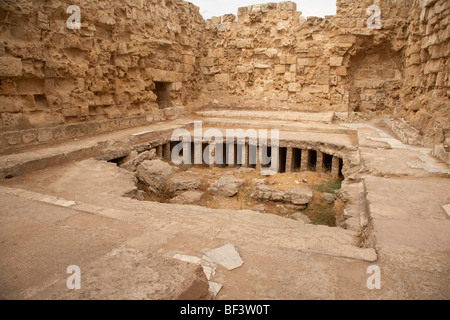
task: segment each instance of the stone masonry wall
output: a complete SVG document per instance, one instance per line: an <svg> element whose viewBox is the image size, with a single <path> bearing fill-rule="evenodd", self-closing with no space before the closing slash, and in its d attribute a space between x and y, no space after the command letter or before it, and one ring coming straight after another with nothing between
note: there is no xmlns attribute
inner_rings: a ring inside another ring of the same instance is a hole
<svg viewBox="0 0 450 320"><path fill-rule="evenodd" d="M330 38L337 34L337 30L333 27L333 17L327 19L313 18L306 20L296 9L296 4L291 2L249 6L239 9L238 16L228 15L207 21L209 45L208 55L202 62L204 76L208 93L218 99L225 99L227 103L265 105L277 108L287 104L302 106L304 110L316 111L332 109L338 111L346 111L345 100L343 96L344 89L339 83L343 74L342 65L342 56L334 56Z"/></svg>
<svg viewBox="0 0 450 320"><path fill-rule="evenodd" d="M366 10L374 1L359 1L339 0L337 15L324 18L303 17L293 2L274 3L240 8L237 17L230 15L211 19L207 23L209 46L208 57L202 61L203 72L207 83L206 89L217 98L228 99L228 103L267 105L277 108L284 105L307 111L333 110L338 112L357 111L389 111L390 107L383 107L385 101L395 105L390 94L383 94L390 89L399 90L399 82L402 78L401 51L404 45L396 43L397 30L405 25L408 14L408 0L390 1L386 0L379 3L383 13L383 30L370 30L367 26L368 17ZM370 56L365 55L371 49ZM392 61L385 61L392 56Z"/></svg>
<svg viewBox="0 0 450 320"><path fill-rule="evenodd" d="M449 0L337 0L337 15L323 18L304 17L293 2L271 3L240 8L237 16L231 14L204 21L196 6L180 0L124 0L118 1L72 0L20 1L2 0L0 6L0 152L10 152L38 144L57 142L162 120L173 112L170 107L200 106L214 102L216 106L329 111L367 116L384 115L404 119L422 136L424 145L448 144L450 136L449 70L450 4ZM81 9L82 30L69 30L66 26L68 5L78 5ZM381 9L381 29L371 29L366 25L369 17L366 9L375 4Z"/></svg>
<svg viewBox="0 0 450 320"><path fill-rule="evenodd" d="M438 144L446 144L447 149L450 145L450 44L450 2L446 0L414 0L408 20L407 39L407 46L405 52L405 72L402 90L402 104L395 114L397 118L402 117L425 138L422 144L430 146Z"/></svg>
<svg viewBox="0 0 450 320"><path fill-rule="evenodd" d="M293 2L273 3L239 8L238 16L228 15L207 20L208 55L201 62L205 83L204 92L219 105L279 109L287 108L305 111L326 111L386 115L404 117L423 135L425 146L444 141L449 138L449 76L448 69L449 47L449 22L450 2L445 0L337 0L337 15L324 18L303 17ZM376 4L381 10L381 29L368 28L368 8Z"/></svg>
<svg viewBox="0 0 450 320"><path fill-rule="evenodd" d="M160 120L165 117L158 105L155 82L161 82L169 107L184 106L197 98L201 76L198 65L200 57L203 53L203 38L204 22L197 7L187 2L170 0L135 0L113 1L81 0L48 0L44 1L22 0L0 0L0 115L1 149L6 150L40 143L60 141ZM69 30L65 24L71 14L65 11L71 5L80 6L81 30Z"/></svg>

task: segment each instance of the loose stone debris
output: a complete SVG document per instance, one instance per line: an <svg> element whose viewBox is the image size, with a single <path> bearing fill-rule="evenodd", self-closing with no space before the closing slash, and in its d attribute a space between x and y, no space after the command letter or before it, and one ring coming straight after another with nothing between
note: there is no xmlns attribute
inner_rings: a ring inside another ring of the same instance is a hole
<svg viewBox="0 0 450 320"><path fill-rule="evenodd" d="M239 254L235 245L229 244L225 245L225 246L209 251L205 253L208 257L216 263L224 267L230 271L235 269L241 267L244 263Z"/></svg>
<svg viewBox="0 0 450 320"><path fill-rule="evenodd" d="M209 286L209 290L214 298L219 293L223 286L224 285L211 281L215 274L218 264L231 271L242 266L244 262L241 258L235 246L231 244L229 244L222 247L208 251L200 259L199 257L186 255L180 252L169 252L164 255L167 257L190 263L200 265L202 268L208 280Z"/></svg>

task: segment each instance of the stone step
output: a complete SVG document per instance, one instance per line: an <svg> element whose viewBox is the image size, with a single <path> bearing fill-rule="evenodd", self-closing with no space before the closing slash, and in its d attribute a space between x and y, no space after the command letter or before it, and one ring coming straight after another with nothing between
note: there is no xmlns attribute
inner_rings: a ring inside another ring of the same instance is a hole
<svg viewBox="0 0 450 320"><path fill-rule="evenodd" d="M335 112L317 113L298 112L290 111L285 111L281 112L273 111L264 111L242 110L241 111L235 110L216 110L212 111L199 111L195 114L205 117L227 118L250 119L266 119L273 120L294 121L313 122L317 122L332 123L335 116Z"/></svg>
<svg viewBox="0 0 450 320"><path fill-rule="evenodd" d="M0 155L0 179L14 177L52 166L94 157L109 161L110 160L128 155L133 148L159 141L165 140L169 141L171 135L174 130L191 126L193 122L182 120L164 123L154 124L148 126L123 130L114 133L104 134L88 138L66 142L43 148L12 154Z"/></svg>
<svg viewBox="0 0 450 320"><path fill-rule="evenodd" d="M207 118L203 120L204 125L212 127L223 127L246 128L251 128L256 129L260 128L273 129L278 129L284 131L289 131L293 132L298 131L327 133L337 133L342 134L357 135L357 130L346 127L344 127L334 124L326 124L314 122L299 122L275 120L252 120L246 119L224 118Z"/></svg>

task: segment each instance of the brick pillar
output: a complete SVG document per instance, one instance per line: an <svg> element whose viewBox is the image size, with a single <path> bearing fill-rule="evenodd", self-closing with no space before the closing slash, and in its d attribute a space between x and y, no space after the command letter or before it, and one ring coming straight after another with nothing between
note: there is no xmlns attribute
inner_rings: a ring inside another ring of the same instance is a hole
<svg viewBox="0 0 450 320"><path fill-rule="evenodd" d="M161 145L159 145L156 150L156 153L158 157L162 158L163 156L163 146Z"/></svg>
<svg viewBox="0 0 450 320"><path fill-rule="evenodd" d="M288 147L287 149L286 158L286 173L292 173L293 169L293 148Z"/></svg>
<svg viewBox="0 0 450 320"><path fill-rule="evenodd" d="M334 178L339 178L340 166L340 158L333 156L332 161L332 166L331 173Z"/></svg>
<svg viewBox="0 0 450 320"><path fill-rule="evenodd" d="M170 142L164 145L164 153L163 151L164 156L164 160L169 161L171 160L171 153Z"/></svg>
<svg viewBox="0 0 450 320"><path fill-rule="evenodd" d="M248 167L250 166L249 161L250 163L249 158L249 146L250 145L246 144L244 146L244 152L245 150L243 157L244 155L243 163L243 167Z"/></svg>
<svg viewBox="0 0 450 320"><path fill-rule="evenodd" d="M316 170L318 173L325 172L324 163L324 157L322 152L318 151L317 152Z"/></svg>
<svg viewBox="0 0 450 320"><path fill-rule="evenodd" d="M305 150L302 150L301 166L301 170L302 172L307 171L310 169L308 168L310 156L310 152L311 151L303 149Z"/></svg>

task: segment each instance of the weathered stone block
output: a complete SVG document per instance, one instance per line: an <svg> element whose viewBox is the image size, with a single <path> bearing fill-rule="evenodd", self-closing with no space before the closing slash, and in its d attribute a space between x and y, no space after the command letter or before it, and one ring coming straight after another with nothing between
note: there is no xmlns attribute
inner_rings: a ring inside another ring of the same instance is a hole
<svg viewBox="0 0 450 320"><path fill-rule="evenodd" d="M80 111L78 107L72 107L68 108L64 108L62 111L64 117L78 117L80 115Z"/></svg>
<svg viewBox="0 0 450 320"><path fill-rule="evenodd" d="M277 8L278 6L278 10L283 11L296 11L297 9L297 4L293 2L287 1L283 2L278 3Z"/></svg>
<svg viewBox="0 0 450 320"><path fill-rule="evenodd" d="M203 65L201 66L209 67L213 67L214 65L214 59L212 58L203 58L201 64Z"/></svg>
<svg viewBox="0 0 450 320"><path fill-rule="evenodd" d="M297 62L297 58L296 56L284 55L286 56L281 56L280 61L281 64L286 64L290 65L298 63Z"/></svg>
<svg viewBox="0 0 450 320"><path fill-rule="evenodd" d="M8 145L17 145L21 143L21 133L16 131L17 132L7 132L3 134L4 140Z"/></svg>
<svg viewBox="0 0 450 320"><path fill-rule="evenodd" d="M343 57L330 57L330 66L335 67L343 66L342 65L343 61Z"/></svg>
<svg viewBox="0 0 450 320"><path fill-rule="evenodd" d="M271 67L267 64L261 63L255 63L254 66L255 68L260 69L267 69Z"/></svg>
<svg viewBox="0 0 450 320"><path fill-rule="evenodd" d="M239 8L238 9L238 16L242 16L247 14L248 12L248 7L241 7Z"/></svg>
<svg viewBox="0 0 450 320"><path fill-rule="evenodd" d="M300 66L316 66L316 58L298 58L297 61L297 65Z"/></svg>
<svg viewBox="0 0 450 320"><path fill-rule="evenodd" d="M285 74L286 72L286 66L284 65L275 65L274 68L274 73L277 74Z"/></svg>
<svg viewBox="0 0 450 320"><path fill-rule="evenodd" d="M218 74L216 75L215 76L215 81L219 83L227 83L228 81L228 74Z"/></svg>
<svg viewBox="0 0 450 320"><path fill-rule="evenodd" d="M224 49L222 48L218 49L209 49L208 52L208 56L212 58L220 58L224 56Z"/></svg>
<svg viewBox="0 0 450 320"><path fill-rule="evenodd" d="M194 73L195 71L195 66L190 64L185 64L183 68L183 71L186 73Z"/></svg>
<svg viewBox="0 0 450 320"><path fill-rule="evenodd" d="M328 85L311 85L304 88L305 93L329 93L330 89L330 86Z"/></svg>
<svg viewBox="0 0 450 320"><path fill-rule="evenodd" d="M237 66L236 68L236 72L239 73L252 73L253 71L253 66L251 65L240 65L242 66Z"/></svg>
<svg viewBox="0 0 450 320"><path fill-rule="evenodd" d="M0 77L17 77L22 76L22 70L23 68L21 59L17 58L9 57L0 57Z"/></svg>
<svg viewBox="0 0 450 320"><path fill-rule="evenodd" d="M339 76L346 76L347 74L347 68L345 67L337 67L336 70L336 75Z"/></svg>
<svg viewBox="0 0 450 320"><path fill-rule="evenodd" d="M52 140L53 138L53 134L52 129L46 128L40 128L42 129L38 129L37 134L38 134L37 138L39 142L47 142Z"/></svg>
<svg viewBox="0 0 450 320"><path fill-rule="evenodd" d="M286 72L284 77L285 79L285 81L290 82L295 80L295 74L290 72Z"/></svg>
<svg viewBox="0 0 450 320"><path fill-rule="evenodd" d="M194 65L196 61L196 57L192 55L183 55L183 61L185 64Z"/></svg>
<svg viewBox="0 0 450 320"><path fill-rule="evenodd" d="M356 43L356 37L355 35L351 35L348 34L344 35L339 35L338 38L338 43Z"/></svg>
<svg viewBox="0 0 450 320"><path fill-rule="evenodd" d="M38 133L37 135L37 130L26 130L22 135L22 142L25 144L29 144L37 141Z"/></svg>
<svg viewBox="0 0 450 320"><path fill-rule="evenodd" d="M251 39L236 39L235 44L237 48L253 48L253 40Z"/></svg>
<svg viewBox="0 0 450 320"><path fill-rule="evenodd" d="M215 91L219 90L219 87L217 82L211 82L206 85L206 89L209 91Z"/></svg>
<svg viewBox="0 0 450 320"><path fill-rule="evenodd" d="M225 23L219 24L217 26L217 31L220 32L225 32L231 30L231 23L229 22Z"/></svg>
<svg viewBox="0 0 450 320"><path fill-rule="evenodd" d="M301 86L299 84L295 83L290 83L288 86L288 91L291 92L295 92L299 91L301 90ZM300 86L300 90L299 89Z"/></svg>

